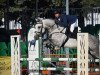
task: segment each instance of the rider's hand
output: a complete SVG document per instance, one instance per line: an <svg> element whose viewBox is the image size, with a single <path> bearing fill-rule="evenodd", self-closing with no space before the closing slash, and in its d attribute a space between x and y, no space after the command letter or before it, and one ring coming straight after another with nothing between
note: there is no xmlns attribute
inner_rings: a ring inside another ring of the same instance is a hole
<svg viewBox="0 0 100 75"><path fill-rule="evenodd" d="M58 24L59 24L59 20L55 19L55 23Z"/></svg>

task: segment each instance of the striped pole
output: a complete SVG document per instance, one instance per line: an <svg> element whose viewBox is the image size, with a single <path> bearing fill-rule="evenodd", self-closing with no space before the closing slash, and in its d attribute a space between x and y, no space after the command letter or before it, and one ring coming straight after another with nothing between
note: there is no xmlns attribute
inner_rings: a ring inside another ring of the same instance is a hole
<svg viewBox="0 0 100 75"><path fill-rule="evenodd" d="M77 70L77 68L68 68L60 67L54 68L50 67L46 68L45 67L41 67L40 70L53 70L51 71L60 70L60 71L63 70L70 71Z"/></svg>
<svg viewBox="0 0 100 75"><path fill-rule="evenodd" d="M71 62L74 61L78 61L77 58L37 58L34 60L39 61L67 61ZM96 59L93 61L98 62L99 62L99 59ZM88 62L92 61L93 60L89 60L88 58Z"/></svg>
<svg viewBox="0 0 100 75"><path fill-rule="evenodd" d="M44 68L46 67L41 67L40 70L52 70L53 71L58 70L62 71L60 70L72 71L77 70L77 68L70 68L62 67L58 67L54 68L52 67ZM95 71L99 71L99 68L96 68ZM89 71L90 71L90 69L86 70ZM84 68L83 70L85 70Z"/></svg>

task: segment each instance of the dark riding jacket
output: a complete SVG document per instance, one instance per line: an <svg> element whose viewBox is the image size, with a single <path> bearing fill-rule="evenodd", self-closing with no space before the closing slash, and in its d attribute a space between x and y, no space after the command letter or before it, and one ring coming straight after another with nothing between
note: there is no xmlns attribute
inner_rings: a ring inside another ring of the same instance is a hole
<svg viewBox="0 0 100 75"><path fill-rule="evenodd" d="M72 24L76 22L77 18L76 16L72 15L67 15L64 14L60 15L60 17L56 18L55 19L56 24L57 24L63 27L67 27L67 26Z"/></svg>

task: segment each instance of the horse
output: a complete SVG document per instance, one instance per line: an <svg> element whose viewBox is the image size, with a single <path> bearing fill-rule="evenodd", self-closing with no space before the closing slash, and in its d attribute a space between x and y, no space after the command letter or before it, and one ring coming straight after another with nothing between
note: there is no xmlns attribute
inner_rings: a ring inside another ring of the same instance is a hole
<svg viewBox="0 0 100 75"><path fill-rule="evenodd" d="M60 26L60 25L55 24L55 21L52 19L47 19L39 18L37 23L35 25L36 33L39 35L43 34L47 31L46 30L48 31L48 35L49 41L50 42L54 45L58 47L61 47L63 43L65 43L63 46L66 48L77 48L77 39L75 38L70 37L67 35L66 34L66 29L65 28ZM99 54L98 50L99 52L98 47L98 38L97 38L92 35L88 35L90 36L89 39L89 53L95 58L99 58L99 55L98 52ZM66 40L67 38L67 42Z"/></svg>

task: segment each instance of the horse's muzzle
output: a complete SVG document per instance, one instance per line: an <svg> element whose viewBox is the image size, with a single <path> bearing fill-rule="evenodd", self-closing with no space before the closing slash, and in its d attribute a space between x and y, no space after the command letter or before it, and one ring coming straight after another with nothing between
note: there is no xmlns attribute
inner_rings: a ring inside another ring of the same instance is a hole
<svg viewBox="0 0 100 75"><path fill-rule="evenodd" d="M35 31L36 35L40 35L41 33L37 31Z"/></svg>

